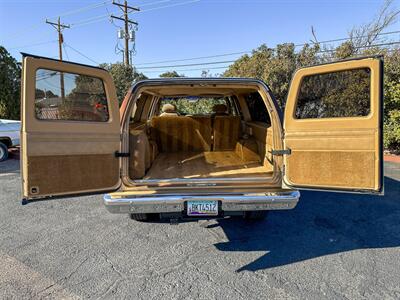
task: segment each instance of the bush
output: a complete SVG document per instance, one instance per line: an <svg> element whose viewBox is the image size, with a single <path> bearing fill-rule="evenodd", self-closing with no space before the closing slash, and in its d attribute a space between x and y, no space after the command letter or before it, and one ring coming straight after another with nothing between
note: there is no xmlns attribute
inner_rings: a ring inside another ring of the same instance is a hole
<svg viewBox="0 0 400 300"><path fill-rule="evenodd" d="M388 80L385 84L384 122L384 145L385 149L396 152L400 152L400 83Z"/></svg>

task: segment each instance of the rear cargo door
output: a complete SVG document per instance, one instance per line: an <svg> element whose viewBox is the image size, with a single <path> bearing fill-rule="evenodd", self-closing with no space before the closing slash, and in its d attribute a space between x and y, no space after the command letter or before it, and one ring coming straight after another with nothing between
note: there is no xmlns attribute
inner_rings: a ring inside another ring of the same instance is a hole
<svg viewBox="0 0 400 300"><path fill-rule="evenodd" d="M284 142L286 149L292 152L284 156L284 163L285 167L284 178L286 185L298 188L319 189L376 193L381 193L383 189L382 132L383 61L375 57L344 61L305 68L298 70L293 77L287 100L284 118L284 127L285 133Z"/></svg>
<svg viewBox="0 0 400 300"><path fill-rule="evenodd" d="M23 185L23 197L27 199L115 190L120 186L119 162L115 154L120 148L120 122L117 97L113 82L109 74L104 69L38 57L23 56L22 91L21 165Z"/></svg>

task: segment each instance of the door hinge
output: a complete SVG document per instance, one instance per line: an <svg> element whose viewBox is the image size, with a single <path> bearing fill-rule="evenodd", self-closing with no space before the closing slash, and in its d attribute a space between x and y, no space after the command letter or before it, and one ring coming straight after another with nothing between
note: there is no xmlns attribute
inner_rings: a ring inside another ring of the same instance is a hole
<svg viewBox="0 0 400 300"><path fill-rule="evenodd" d="M129 157L130 155L129 151L128 153L125 153L117 151L115 153L115 157L119 158L120 157Z"/></svg>
<svg viewBox="0 0 400 300"><path fill-rule="evenodd" d="M291 149L283 149L281 150L273 150L269 152L273 155L279 156L288 155L292 154L291 153Z"/></svg>

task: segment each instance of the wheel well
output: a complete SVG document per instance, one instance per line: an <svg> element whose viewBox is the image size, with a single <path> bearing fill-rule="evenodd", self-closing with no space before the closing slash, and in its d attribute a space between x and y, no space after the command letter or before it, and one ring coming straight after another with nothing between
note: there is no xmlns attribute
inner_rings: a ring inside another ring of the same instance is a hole
<svg viewBox="0 0 400 300"><path fill-rule="evenodd" d="M12 146L12 143L10 138L6 137L0 137L0 142L6 145L8 148Z"/></svg>

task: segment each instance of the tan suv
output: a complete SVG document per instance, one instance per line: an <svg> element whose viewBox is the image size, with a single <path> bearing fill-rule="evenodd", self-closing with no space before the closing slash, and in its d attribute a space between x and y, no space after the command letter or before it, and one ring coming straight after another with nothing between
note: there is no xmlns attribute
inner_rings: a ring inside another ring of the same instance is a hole
<svg viewBox="0 0 400 300"><path fill-rule="evenodd" d="M99 68L24 54L22 86L22 160L23 204L32 200L108 192L104 197L104 205L111 213L128 213L135 219L144 220L153 214L171 217L221 217L229 215L241 215L247 218L262 218L267 210L290 209L296 206L300 195L297 189L308 189L381 194L383 189L382 150L382 84L383 62L379 56L343 61L299 69L293 76L283 115L269 88L260 80L235 78L182 78L145 80L134 85L119 108L114 85L109 73Z"/></svg>

